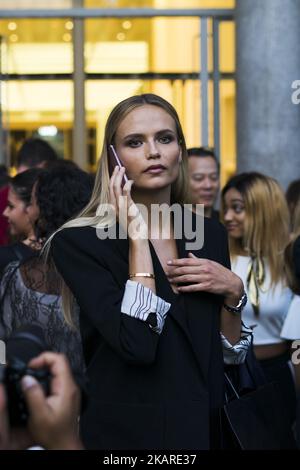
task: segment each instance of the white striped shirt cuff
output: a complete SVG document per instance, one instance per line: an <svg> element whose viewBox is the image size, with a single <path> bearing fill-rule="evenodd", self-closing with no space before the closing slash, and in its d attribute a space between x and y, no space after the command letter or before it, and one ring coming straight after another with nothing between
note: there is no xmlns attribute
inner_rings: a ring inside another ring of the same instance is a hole
<svg viewBox="0 0 300 470"><path fill-rule="evenodd" d="M227 365L233 365L242 364L245 360L247 353L252 341L252 328L246 326L242 321L241 337L238 343L233 346L225 337L221 332L221 338L223 351L224 363Z"/></svg>
<svg viewBox="0 0 300 470"><path fill-rule="evenodd" d="M154 294L151 289L147 288L143 284L129 280L126 283L124 295L122 300L121 311L122 313L145 322L147 321L150 313L155 313L156 317L156 325L152 325L148 323L150 328L155 332L159 334L162 332L167 313L172 305L166 302L162 299Z"/></svg>

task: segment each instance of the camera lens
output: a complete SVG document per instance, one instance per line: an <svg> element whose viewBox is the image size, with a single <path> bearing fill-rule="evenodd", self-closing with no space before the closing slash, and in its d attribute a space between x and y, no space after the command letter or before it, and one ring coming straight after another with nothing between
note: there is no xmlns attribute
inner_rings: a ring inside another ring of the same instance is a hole
<svg viewBox="0 0 300 470"><path fill-rule="evenodd" d="M37 325L29 324L21 327L13 333L7 342L6 351L7 349L7 365L4 372L4 382L6 389L8 404L9 419L12 426L25 426L28 418L28 412L21 386L21 379L26 375L31 375L38 381L43 388L46 395L49 393L49 374L47 370L41 369L37 370L28 368L29 361L43 352L50 349L46 342L42 328Z"/></svg>

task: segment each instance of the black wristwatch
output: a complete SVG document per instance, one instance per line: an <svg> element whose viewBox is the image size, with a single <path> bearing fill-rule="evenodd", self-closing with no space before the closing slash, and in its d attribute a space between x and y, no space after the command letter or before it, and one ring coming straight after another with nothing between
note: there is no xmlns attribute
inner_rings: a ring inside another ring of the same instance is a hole
<svg viewBox="0 0 300 470"><path fill-rule="evenodd" d="M224 303L223 306L226 310L232 313L236 314L240 314L245 306L247 302L247 296L246 292L244 292L238 303L235 307L231 306L228 305Z"/></svg>

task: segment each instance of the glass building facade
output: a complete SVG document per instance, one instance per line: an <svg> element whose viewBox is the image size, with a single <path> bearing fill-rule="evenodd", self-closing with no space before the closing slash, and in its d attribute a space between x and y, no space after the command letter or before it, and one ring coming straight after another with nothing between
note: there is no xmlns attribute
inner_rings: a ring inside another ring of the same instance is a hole
<svg viewBox="0 0 300 470"><path fill-rule="evenodd" d="M216 145L216 106L214 102L218 96L217 116L220 128L217 145L221 158L222 178L223 182L236 168L235 128L235 29L232 17L218 17L218 39L215 38L215 28L212 17L208 17L206 25L207 51L207 108L204 116L201 82L202 53L201 46L201 19L197 16L176 16L134 17L130 15L130 9L140 8L155 9L158 15L161 9L234 9L234 0L50 0L0 0L1 74L1 113L3 138L5 145L4 158L6 163L13 167L17 150L24 138L34 135L43 137L53 144L63 158L74 159L74 124L77 96L74 92L76 50L74 50L76 29L79 21L81 28L77 41L81 39L84 53L83 70L84 75L83 94L85 114L86 140L86 153L83 164L87 169L94 170L101 148L105 121L112 107L121 100L133 94L151 92L159 94L168 100L176 107L182 122L188 146ZM97 9L128 9L128 17L90 17L78 20L72 16L73 8L83 8L93 13ZM216 67L213 44L215 39L218 43L218 93L216 96ZM18 14L23 11L24 15L38 9L44 9L45 16L18 18ZM202 114L207 123L207 141L203 142ZM10 17L5 15L5 11L15 10L16 14ZM46 17L56 8L56 17ZM66 9L70 9L70 17L66 16Z"/></svg>

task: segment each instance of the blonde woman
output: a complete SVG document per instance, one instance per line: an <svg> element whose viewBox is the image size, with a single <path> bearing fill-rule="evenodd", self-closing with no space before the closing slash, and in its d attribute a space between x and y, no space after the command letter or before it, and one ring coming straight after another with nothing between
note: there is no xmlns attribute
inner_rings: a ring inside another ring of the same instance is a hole
<svg viewBox="0 0 300 470"><path fill-rule="evenodd" d="M288 279L284 256L284 252L289 239L289 212L283 192L275 179L253 172L236 175L227 183L222 192L222 209L224 222L229 235L230 251L233 271L241 277L247 290L248 302L243 312L243 320L249 325L255 325L253 332L254 351L269 381L278 381L292 422L295 417L295 388L290 361L290 337L286 336L283 328L286 318L290 318L294 329L299 326L300 314L300 298L294 294L288 286Z"/></svg>
<svg viewBox="0 0 300 470"><path fill-rule="evenodd" d="M200 219L204 224L204 247L191 250L186 247L187 239L184 230L182 237L175 239L175 230L185 225L185 214L189 215L194 225L198 216L189 211L181 211L180 220L167 216L171 229L169 236L163 239L161 223L153 220L151 210L155 204L169 206L173 203L187 203L186 165L187 157L184 137L176 111L167 101L155 95L147 94L129 98L118 104L110 114L106 127L100 164L91 201L78 217L65 225L52 239L51 250L55 263L70 291L65 290L64 301L66 320L72 322L71 309L73 295L80 306L80 325L90 387L89 403L80 420L83 442L87 448L110 449L206 449L220 445L219 411L223 401L223 361L220 328L223 334L223 347L228 353L228 361L243 362L248 346L249 332L241 331L240 312L245 299L242 281L228 269L230 265L225 231L218 222ZM111 144L125 167L114 166ZM110 204L118 220L103 212L104 204ZM141 228L140 236L131 228L135 221ZM149 216L148 221L141 209L141 203ZM129 179L123 187L125 170Z"/></svg>

